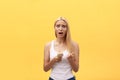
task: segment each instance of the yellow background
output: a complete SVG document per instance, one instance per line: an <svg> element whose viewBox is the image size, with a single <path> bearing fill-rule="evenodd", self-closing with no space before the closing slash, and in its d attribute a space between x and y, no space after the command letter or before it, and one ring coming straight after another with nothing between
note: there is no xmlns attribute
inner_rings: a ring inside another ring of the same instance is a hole
<svg viewBox="0 0 120 80"><path fill-rule="evenodd" d="M44 72L43 69L43 54L44 44L45 44L55 38L53 24L57 17L62 16L66 17L69 23L71 30L72 39L78 43L79 43L80 49L80 67L79 72L75 73L77 80L120 80L120 0L1 0L0 3L0 80L47 80L50 74L50 70L49 72Z"/></svg>

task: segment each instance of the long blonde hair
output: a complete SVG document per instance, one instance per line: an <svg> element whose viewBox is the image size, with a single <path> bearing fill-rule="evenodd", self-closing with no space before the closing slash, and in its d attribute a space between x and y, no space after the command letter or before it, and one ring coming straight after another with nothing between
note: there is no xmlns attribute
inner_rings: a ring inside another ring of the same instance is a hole
<svg viewBox="0 0 120 80"><path fill-rule="evenodd" d="M67 32L65 36L65 41L67 48L67 50L71 53L73 50L73 46L71 38L70 29L68 22L64 17L60 17L55 21L54 26L54 28L56 24L59 20L63 20L66 24L67 28ZM57 37L56 33L55 36Z"/></svg>

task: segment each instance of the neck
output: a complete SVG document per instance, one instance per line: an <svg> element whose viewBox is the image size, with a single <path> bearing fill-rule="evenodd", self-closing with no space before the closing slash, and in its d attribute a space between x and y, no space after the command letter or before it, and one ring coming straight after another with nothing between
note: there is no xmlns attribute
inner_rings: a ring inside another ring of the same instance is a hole
<svg viewBox="0 0 120 80"><path fill-rule="evenodd" d="M65 39L63 38L57 38L56 40L59 44L64 43L65 43Z"/></svg>

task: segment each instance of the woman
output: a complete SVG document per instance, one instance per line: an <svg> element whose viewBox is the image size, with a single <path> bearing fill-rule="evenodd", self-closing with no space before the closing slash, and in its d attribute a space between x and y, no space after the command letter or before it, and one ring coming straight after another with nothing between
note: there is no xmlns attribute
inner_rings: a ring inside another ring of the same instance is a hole
<svg viewBox="0 0 120 80"><path fill-rule="evenodd" d="M70 31L68 23L66 19L62 17L61 17L57 19L54 24L54 27L56 39L51 41L52 42L47 43L44 48L44 71L46 71L46 72L50 70L51 69L52 69L51 72L51 76L50 74L49 80L75 80L75 78L72 72L72 70L75 72L77 72L79 68L79 47L77 43L71 40Z"/></svg>

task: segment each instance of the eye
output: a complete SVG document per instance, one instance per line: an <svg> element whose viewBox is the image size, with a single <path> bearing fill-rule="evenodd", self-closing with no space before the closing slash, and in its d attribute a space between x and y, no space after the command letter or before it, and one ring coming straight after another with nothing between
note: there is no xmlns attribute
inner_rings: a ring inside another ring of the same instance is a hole
<svg viewBox="0 0 120 80"><path fill-rule="evenodd" d="M62 25L63 28L67 27L65 26L67 25Z"/></svg>
<svg viewBox="0 0 120 80"><path fill-rule="evenodd" d="M61 27L59 26L61 25L56 25L57 28Z"/></svg>

